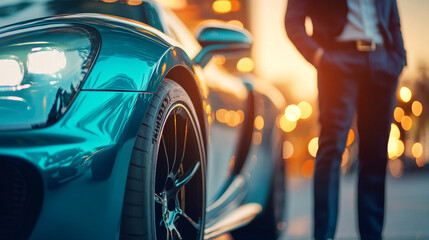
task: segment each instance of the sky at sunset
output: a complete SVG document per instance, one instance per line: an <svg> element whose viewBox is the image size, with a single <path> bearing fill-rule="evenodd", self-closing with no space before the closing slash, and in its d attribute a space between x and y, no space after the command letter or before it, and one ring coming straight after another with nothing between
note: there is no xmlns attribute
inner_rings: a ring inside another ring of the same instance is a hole
<svg viewBox="0 0 429 240"><path fill-rule="evenodd" d="M250 0L251 22L251 30L255 38L253 51L253 55L256 65L256 74L263 79L282 84L289 89L294 98L298 100L306 100L313 101L317 95L316 82L316 72L314 68L303 59L295 49L287 38L284 28L284 17L287 1L283 0ZM397 0L398 3L406 49L408 53L408 64L401 77L402 81L412 82L418 74L418 68L424 61L429 68L429 0Z"/></svg>

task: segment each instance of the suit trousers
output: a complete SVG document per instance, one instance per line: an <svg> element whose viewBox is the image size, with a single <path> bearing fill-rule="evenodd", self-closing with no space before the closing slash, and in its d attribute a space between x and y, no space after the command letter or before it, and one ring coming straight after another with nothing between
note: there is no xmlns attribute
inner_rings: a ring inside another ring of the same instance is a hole
<svg viewBox="0 0 429 240"><path fill-rule="evenodd" d="M340 170L343 152L346 144L348 133L356 113L359 141L358 196L357 202L359 234L362 240L375 240L382 239L382 233L384 213L386 164L388 160L387 147L395 100L395 94L400 70L394 69L400 67L392 60L394 53L383 48L372 52L360 52L354 49L338 49L326 51L318 67L319 117L320 126L319 145L315 163L314 182L314 239L321 239L334 238L337 222L338 211Z"/></svg>

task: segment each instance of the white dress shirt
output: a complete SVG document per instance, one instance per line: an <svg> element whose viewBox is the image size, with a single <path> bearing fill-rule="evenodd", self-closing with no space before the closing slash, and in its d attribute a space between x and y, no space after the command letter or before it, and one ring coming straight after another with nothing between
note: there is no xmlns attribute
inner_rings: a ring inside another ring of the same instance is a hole
<svg viewBox="0 0 429 240"><path fill-rule="evenodd" d="M377 10L375 4L375 0L347 0L349 10L347 16L347 22L341 34L337 38L338 41L368 40L371 40L378 44L382 44L383 40L382 36L377 25L378 23Z"/></svg>

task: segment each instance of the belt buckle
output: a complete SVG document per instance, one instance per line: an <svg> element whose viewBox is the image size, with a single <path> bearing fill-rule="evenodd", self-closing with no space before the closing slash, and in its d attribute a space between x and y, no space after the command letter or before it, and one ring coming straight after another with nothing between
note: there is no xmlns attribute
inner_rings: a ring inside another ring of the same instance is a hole
<svg viewBox="0 0 429 240"><path fill-rule="evenodd" d="M358 51L367 52L374 51L376 50L376 46L375 42L371 41L359 40L356 42L356 46Z"/></svg>

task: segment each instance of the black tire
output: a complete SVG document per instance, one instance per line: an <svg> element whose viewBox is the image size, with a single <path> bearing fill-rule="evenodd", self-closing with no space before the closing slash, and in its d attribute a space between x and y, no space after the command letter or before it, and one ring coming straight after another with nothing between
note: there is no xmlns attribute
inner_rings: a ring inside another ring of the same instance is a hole
<svg viewBox="0 0 429 240"><path fill-rule="evenodd" d="M282 157L280 146L277 150L275 165L273 171L269 196L263 212L254 220L250 224L243 227L232 232L232 235L235 240L259 240L264 239L275 240L280 238L286 227L285 217L286 213L285 209L286 199L286 190L285 167L285 163Z"/></svg>
<svg viewBox="0 0 429 240"><path fill-rule="evenodd" d="M161 84L158 91L154 95L150 107L140 127L133 151L128 172L121 222L120 240L174 240L179 239L194 240L202 240L204 235L205 205L205 154L201 132L196 113L190 98L182 87L173 81L166 79Z"/></svg>

